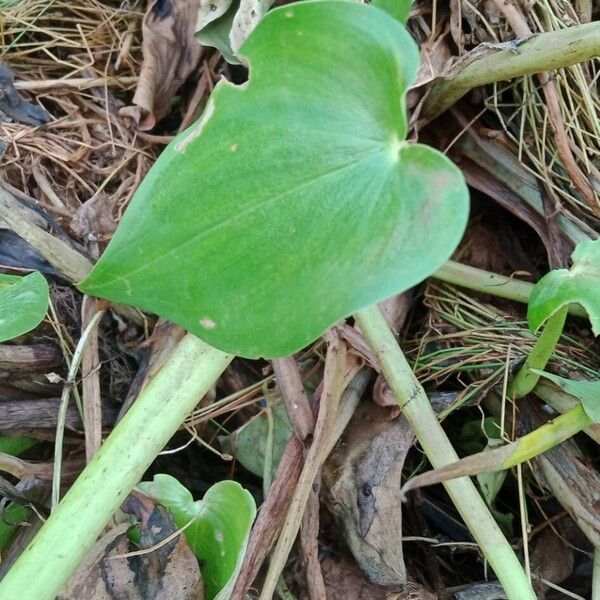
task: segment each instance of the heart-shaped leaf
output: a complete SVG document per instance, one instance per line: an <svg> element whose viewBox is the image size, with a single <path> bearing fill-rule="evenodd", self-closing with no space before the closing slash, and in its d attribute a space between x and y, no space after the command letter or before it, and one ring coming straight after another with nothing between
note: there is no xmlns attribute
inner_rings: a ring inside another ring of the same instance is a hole
<svg viewBox="0 0 600 600"><path fill-rule="evenodd" d="M587 416L596 423L600 423L600 381L596 380L592 381L572 380L565 378L539 370L532 370L537 374L548 379L554 383L567 393L579 399Z"/></svg>
<svg viewBox="0 0 600 600"><path fill-rule="evenodd" d="M45 278L37 271L24 277L0 274L0 342L6 341L28 332L35 328L43 319L48 309L49 297L48 285Z"/></svg>
<svg viewBox="0 0 600 600"><path fill-rule="evenodd" d="M247 357L288 355L314 340L333 323L358 310L417 284L437 269L453 252L467 223L468 193L461 173L441 152L404 141L407 131L405 95L418 67L418 50L404 27L388 14L372 6L336 0L325 0L286 5L268 13L240 51L251 65L250 83L236 88L225 81L218 85L201 119L169 145L141 185L108 249L80 288L87 293L150 310L181 325L218 348Z"/></svg>
<svg viewBox="0 0 600 600"><path fill-rule="evenodd" d="M573 264L571 269L558 269L550 271L534 286L528 305L528 320L530 328L535 331L551 316L564 306L573 303L578 303L585 309L589 317L593 331L596 336L600 334L600 239L595 240L586 240L579 243L572 255Z"/></svg>
<svg viewBox="0 0 600 600"><path fill-rule="evenodd" d="M178 527L186 527L185 535L189 545L201 564L201 570L204 583L206 600L228 600L244 555L252 524L256 515L256 506L251 494L234 481L221 481L211 487L201 501L194 501L192 495L177 479L165 474L157 474L152 482L143 482L138 485L139 490L170 510Z"/></svg>

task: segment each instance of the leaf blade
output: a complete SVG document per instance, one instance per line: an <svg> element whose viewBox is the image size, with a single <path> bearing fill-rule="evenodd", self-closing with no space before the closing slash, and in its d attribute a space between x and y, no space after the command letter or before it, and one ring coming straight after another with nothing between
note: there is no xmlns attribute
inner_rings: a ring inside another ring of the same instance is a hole
<svg viewBox="0 0 600 600"><path fill-rule="evenodd" d="M466 224L469 196L460 172L444 156L429 148L403 142L407 127L403 96L416 73L418 58L415 44L402 26L379 9L349 2L326 0L285 6L268 13L241 50L251 61L250 85L243 88L219 84L203 119L171 144L143 182L109 248L79 289L114 301L129 303L171 319L216 347L246 357L286 356L311 342L337 320L420 282L452 254ZM329 40L326 57L321 48L324 39Z"/></svg>
<svg viewBox="0 0 600 600"><path fill-rule="evenodd" d="M550 271L534 286L529 302L527 315L530 328L535 332L551 316L559 311L563 306L573 303L580 304L586 311L590 320L593 332L596 336L600 334L600 239L595 240L586 240L579 243L572 255L573 265L570 269L558 269Z"/></svg>
<svg viewBox="0 0 600 600"><path fill-rule="evenodd" d="M157 474L152 482L144 482L138 485L138 489L170 510L178 527L188 526L185 531L186 538L193 552L202 563L201 568L207 600L226 600L229 596L244 555L252 524L256 515L256 507L251 494L235 481L220 481L209 488L202 501L194 501L190 492L176 478L163 474Z"/></svg>
<svg viewBox="0 0 600 600"><path fill-rule="evenodd" d="M48 308L49 296L48 284L45 279L38 271L22 277L0 274L0 343L27 333L37 327L43 319Z"/></svg>

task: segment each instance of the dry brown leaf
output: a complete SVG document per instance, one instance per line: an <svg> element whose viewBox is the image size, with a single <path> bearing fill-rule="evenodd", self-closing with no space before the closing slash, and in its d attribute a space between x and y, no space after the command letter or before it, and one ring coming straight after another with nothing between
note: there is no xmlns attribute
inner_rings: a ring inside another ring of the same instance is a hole
<svg viewBox="0 0 600 600"><path fill-rule="evenodd" d="M151 0L143 22L143 63L132 106L121 109L120 114L134 119L140 130L147 131L169 113L172 100L177 90L197 66L203 49L194 37L198 10L198 0Z"/></svg>
<svg viewBox="0 0 600 600"><path fill-rule="evenodd" d="M370 403L364 403L358 407L344 434L342 442L326 464L324 471L324 484L328 491L327 504L341 526L350 549L361 569L371 582L384 585L405 585L406 573L400 540L402 529L402 505L400 493L401 473L406 455L413 443L414 437L406 421L401 417L390 421L389 410Z"/></svg>
<svg viewBox="0 0 600 600"><path fill-rule="evenodd" d="M386 600L388 590L381 586L370 584L364 577L354 562L349 558L343 557L338 560L328 557L323 560L321 566L328 600Z"/></svg>
<svg viewBox="0 0 600 600"><path fill-rule="evenodd" d="M155 505L151 500L140 494L131 494L126 501L127 512L135 515L140 522L141 537L140 546L151 551L139 555L125 556L130 550L126 534L129 524L122 524L109 531L100 539L59 596L58 600L79 600L83 598L98 600L202 600L204 595L199 566L183 535L179 535L164 543L177 529L167 508Z"/></svg>
<svg viewBox="0 0 600 600"><path fill-rule="evenodd" d="M417 584L409 582L404 590L397 592L388 588L370 583L365 578L350 557L343 556L334 558L328 557L323 560L321 564L327 595L327 600L435 600L436 596Z"/></svg>
<svg viewBox="0 0 600 600"><path fill-rule="evenodd" d="M117 221L114 215L115 206L120 198L106 194L98 194L80 206L72 219L70 229L79 239L90 241L106 240L111 238L117 226Z"/></svg>
<svg viewBox="0 0 600 600"><path fill-rule="evenodd" d="M560 538L552 529L548 528L540 533L536 539L531 552L531 567L532 573L536 575L537 581L536 590L539 598L544 598L550 588L541 581L544 580L554 584L559 584L565 580L571 575L574 565L574 558L573 549L564 542Z"/></svg>
<svg viewBox="0 0 600 600"><path fill-rule="evenodd" d="M23 99L15 89L14 84L14 76L8 67L0 63L0 120L9 120L36 126L42 125L50 121L52 117L41 107Z"/></svg>

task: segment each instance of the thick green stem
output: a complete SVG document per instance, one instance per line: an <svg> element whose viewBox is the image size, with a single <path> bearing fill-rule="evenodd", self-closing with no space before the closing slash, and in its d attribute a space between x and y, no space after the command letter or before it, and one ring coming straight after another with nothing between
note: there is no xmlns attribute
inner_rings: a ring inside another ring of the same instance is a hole
<svg viewBox="0 0 600 600"><path fill-rule="evenodd" d="M135 403L113 431L33 540L0 583L0 598L18 598L22 600L53 600L83 559L122 502L185 419L231 361L231 356L209 346L189 333L179 344L164 366L143 390Z"/></svg>
<svg viewBox="0 0 600 600"><path fill-rule="evenodd" d="M378 307L373 306L356 313L355 318L376 357L404 415L408 420L433 467L440 467L458 460L457 455L438 421L425 392L412 371ZM467 478L458 478L444 484L462 518L487 559L511 600L536 599L530 582L510 545L500 530L472 481Z"/></svg>
<svg viewBox="0 0 600 600"><path fill-rule="evenodd" d="M453 261L446 261L432 276L437 279L455 285L483 293L527 304L533 288L531 283L508 277L490 272Z"/></svg>
<svg viewBox="0 0 600 600"><path fill-rule="evenodd" d="M509 384L507 392L508 397L514 399L521 398L532 391L540 379L540 375L532 371L532 369L543 370L553 353L562 333L567 315L567 307L563 307L548 319L540 336L528 356L525 362Z"/></svg>
<svg viewBox="0 0 600 600"><path fill-rule="evenodd" d="M472 88L498 81L509 80L519 76L531 75L545 71L551 71L586 61L600 54L600 23L590 23L551 32L536 34L524 41L520 40L495 45L481 46L475 49L433 82L424 103L421 113L422 117L430 120L439 115L454 104Z"/></svg>
<svg viewBox="0 0 600 600"><path fill-rule="evenodd" d="M534 284L494 273L452 261L448 261L431 276L434 278L458 286L494 296L511 300L526 304L529 300ZM587 318L587 313L579 304L570 304L568 310L569 314Z"/></svg>

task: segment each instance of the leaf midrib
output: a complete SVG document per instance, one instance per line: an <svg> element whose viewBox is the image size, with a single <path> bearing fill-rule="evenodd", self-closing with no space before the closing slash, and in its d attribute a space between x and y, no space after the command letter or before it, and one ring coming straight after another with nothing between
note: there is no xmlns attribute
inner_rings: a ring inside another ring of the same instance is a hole
<svg viewBox="0 0 600 600"><path fill-rule="evenodd" d="M390 153L387 145L382 143L380 148L376 151L371 150L353 159L347 163L326 171L318 176L302 182L289 189L275 195L270 196L230 217L226 218L195 234L185 241L172 247L164 253L148 261L125 275L116 276L102 284L92 286L91 290L101 290L105 287L109 287L120 281L126 281L130 278L150 268L154 265L166 259L173 254L185 248L199 239L256 211L288 195L299 191L303 188L354 167L368 158L383 154ZM389 178L385 176L384 183ZM394 165L390 164L390 171Z"/></svg>

